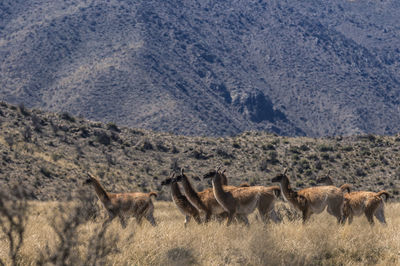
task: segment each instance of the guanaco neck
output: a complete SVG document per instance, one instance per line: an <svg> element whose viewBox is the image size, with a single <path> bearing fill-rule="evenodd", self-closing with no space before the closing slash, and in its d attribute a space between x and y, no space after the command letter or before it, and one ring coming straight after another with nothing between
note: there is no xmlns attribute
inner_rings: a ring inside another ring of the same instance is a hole
<svg viewBox="0 0 400 266"><path fill-rule="evenodd" d="M281 190L285 199L290 202L293 203L297 203L296 200L297 196L297 192L292 189L290 185L289 179L285 176L281 181L280 184Z"/></svg>
<svg viewBox="0 0 400 266"><path fill-rule="evenodd" d="M171 188L171 193L174 200L174 201L179 199L179 198L183 197L183 195L180 190L178 183L175 181L173 181L170 186Z"/></svg>
<svg viewBox="0 0 400 266"><path fill-rule="evenodd" d="M203 203L195 189L192 186L186 175L183 174L182 177L182 183L185 194L190 203L196 207L198 209L203 211L208 212L208 210L204 203Z"/></svg>
<svg viewBox="0 0 400 266"><path fill-rule="evenodd" d="M223 183L224 181L220 174L216 173L218 174L215 174L212 180L213 191L216 199L220 205L222 205L225 209L224 204L224 199L226 198L227 194L223 189Z"/></svg>
<svg viewBox="0 0 400 266"><path fill-rule="evenodd" d="M92 183L90 183L94 186L95 190L96 193L98 197L102 202L105 205L107 205L110 201L109 195L108 194L101 185L97 179L92 178Z"/></svg>

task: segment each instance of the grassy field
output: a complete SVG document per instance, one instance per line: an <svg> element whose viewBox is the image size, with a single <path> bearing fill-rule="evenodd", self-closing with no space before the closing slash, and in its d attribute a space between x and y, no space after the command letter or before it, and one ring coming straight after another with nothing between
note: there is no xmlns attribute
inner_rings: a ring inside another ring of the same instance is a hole
<svg viewBox="0 0 400 266"><path fill-rule="evenodd" d="M308 138L291 138L263 132L245 132L237 136L218 138L187 136L120 127L113 123L104 124L71 116L67 113L53 114L0 102L0 153L3 157L0 172L0 263L19 265L263 265L400 265L400 234L398 230L400 223L400 166L400 134L393 136L364 135L344 137ZM277 204L285 220L280 224L263 225L253 213L250 228L238 224L227 227L216 222L203 225L191 224L184 229L182 216L171 202L161 201L170 199L170 190L160 183L172 172L183 168L193 182L194 187L200 191L212 185L193 179L220 165L227 170L229 184L236 185L246 182L252 185L271 185L271 178L288 167L294 190L317 185L318 178L329 175L337 186L349 182L355 190L388 191L391 196L386 208L387 226L377 225L371 228L364 217L357 218L351 226L338 226L334 218L325 213L314 217L306 226L285 216L284 202ZM140 227L132 220L124 230L116 220L109 225L104 223L105 217L103 207L95 203L97 199L93 190L82 186L89 171L97 176L106 190L111 192L158 191L155 215L158 225L155 229L145 222ZM13 194L15 183L27 190L16 198L23 199L20 206L7 195ZM77 197L79 204L66 203ZM24 208L27 199L31 200Z"/></svg>
<svg viewBox="0 0 400 266"><path fill-rule="evenodd" d="M257 219L256 214L250 215L251 227L235 224L228 227L215 221L202 226L192 223L185 229L183 225L184 218L172 203L157 201L155 205L155 216L158 223L158 227L153 227L145 221L139 226L132 218L126 229L122 229L118 221L114 220L107 228L103 238L98 236L102 234L99 230L104 219L104 213L95 219L76 224L76 230L64 230L67 219L53 219L59 215L60 202L30 202L24 241L17 257L17 265L62 264L60 257L65 256L65 263L76 265L85 264L114 265L283 265L398 265L400 261L400 203L390 203L386 205L387 227L377 224L372 227L368 224L365 217L356 218L352 225L340 226L336 224L336 219L326 213L314 216L308 224L302 225L301 220L289 221L285 216L282 223L265 225ZM11 263L8 253L8 241L4 234L0 234L0 257L7 264ZM70 205L63 205L62 217L78 215ZM277 202L278 209L287 203ZM92 245L94 241L98 241L97 245ZM98 254L95 260L92 254ZM57 235L55 228L59 231Z"/></svg>

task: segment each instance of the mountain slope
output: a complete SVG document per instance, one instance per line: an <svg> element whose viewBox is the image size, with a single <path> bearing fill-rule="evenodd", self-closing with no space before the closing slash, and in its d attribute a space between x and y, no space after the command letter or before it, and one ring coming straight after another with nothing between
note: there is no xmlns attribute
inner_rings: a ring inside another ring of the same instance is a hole
<svg viewBox="0 0 400 266"><path fill-rule="evenodd" d="M23 106L16 106L0 102L0 187L5 190L11 189L15 183L24 185L31 193L32 198L43 200L67 200L71 192L81 187L89 172L97 176L108 190L115 192L158 190L160 199L170 199L169 188L160 186L161 181L167 178L172 170L179 171L182 167L191 178L201 176L210 170L220 166L226 169L230 184L237 185L246 181L251 185L271 185L271 178L288 167L294 184L297 189L317 185L317 179L329 174L336 184L351 183L354 190L365 190L378 191L385 188L397 201L400 196L400 168L398 164L400 157L400 135L390 136L361 135L357 136L330 138L286 137L260 132L248 132L232 137L193 137L122 127L112 123L105 124L74 117L67 113L50 113L35 109L31 110ZM211 183L194 181L201 180L197 178L192 180L198 190L211 187Z"/></svg>
<svg viewBox="0 0 400 266"><path fill-rule="evenodd" d="M348 135L362 133L393 134L400 131L400 76L398 69L400 62L400 31L398 14L400 7L397 1L353 1L337 0L324 3L317 1L221 1L217 3L210 1L99 1L55 1L41 0L28 2L4 0L0 5L0 96L7 101L54 111L65 111L97 120L117 122L125 125L192 135L231 135L247 130L265 130L285 135L299 135L318 136L342 134Z"/></svg>

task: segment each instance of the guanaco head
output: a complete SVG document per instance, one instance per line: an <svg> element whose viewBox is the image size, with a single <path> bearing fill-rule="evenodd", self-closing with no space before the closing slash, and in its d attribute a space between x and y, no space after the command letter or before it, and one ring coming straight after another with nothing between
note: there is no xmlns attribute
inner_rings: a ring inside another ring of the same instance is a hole
<svg viewBox="0 0 400 266"><path fill-rule="evenodd" d="M216 170L210 170L209 172L203 175L203 181L204 179L213 178L217 173L218 175L218 171Z"/></svg>
<svg viewBox="0 0 400 266"><path fill-rule="evenodd" d="M181 169L181 173L177 176L176 176L175 180L178 182L182 181L183 178L186 178L187 180L187 176L184 173L184 169ZM201 181L201 179L197 176L192 176L192 179L197 181Z"/></svg>
<svg viewBox="0 0 400 266"><path fill-rule="evenodd" d="M163 186L168 185L174 182L176 182L176 179L174 178L168 178L164 180L161 182L162 187Z"/></svg>
<svg viewBox="0 0 400 266"><path fill-rule="evenodd" d="M289 179L288 178L286 175L287 169L285 169L283 173L278 175L273 178L272 178L271 182L280 182L285 179Z"/></svg>
<svg viewBox="0 0 400 266"><path fill-rule="evenodd" d="M92 184L96 179L94 176L89 173L88 174L88 179L85 179L87 180L83 183L86 184Z"/></svg>
<svg viewBox="0 0 400 266"><path fill-rule="evenodd" d="M222 184L226 186L227 184L228 186L228 180L226 174L225 176L226 169L225 169L222 171L220 171L221 166L220 166L215 169L217 170L211 170L206 174L203 176L203 180L208 178L212 178L218 175L221 179Z"/></svg>
<svg viewBox="0 0 400 266"><path fill-rule="evenodd" d="M172 172L167 179L163 180L161 183L162 186L172 184L170 183L177 182L175 175L175 174L176 173Z"/></svg>
<svg viewBox="0 0 400 266"><path fill-rule="evenodd" d="M177 176L175 178L176 181L179 182L183 179L185 175L184 174L184 170L185 169L181 168L181 173Z"/></svg>
<svg viewBox="0 0 400 266"><path fill-rule="evenodd" d="M329 175L330 175L330 171L327 172L329 173L325 176L318 179L317 178L317 183L323 183L327 185L333 185L333 182Z"/></svg>

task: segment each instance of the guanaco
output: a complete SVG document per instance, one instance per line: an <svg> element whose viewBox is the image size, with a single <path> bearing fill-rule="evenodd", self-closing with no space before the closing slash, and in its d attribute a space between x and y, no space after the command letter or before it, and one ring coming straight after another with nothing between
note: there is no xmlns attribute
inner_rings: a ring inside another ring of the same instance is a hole
<svg viewBox="0 0 400 266"><path fill-rule="evenodd" d="M89 178L86 180L85 184L90 184L93 186L98 197L106 209L108 213L109 217L108 221L110 221L117 217L119 218L121 225L124 229L126 227L127 223L126 219L131 216L135 217L138 223L141 224L142 217L144 217L149 221L152 226L156 226L156 222L153 216L154 206L151 197L158 197L156 192L143 193L139 192L127 193L112 193L108 192L102 187L100 183L95 177L88 173Z"/></svg>
<svg viewBox="0 0 400 266"><path fill-rule="evenodd" d="M377 218L380 223L386 224L386 221L384 213L384 202L381 196L385 196L385 202L389 197L389 193L384 190L378 192L362 191L356 191L345 194L345 202L343 210L343 223L345 223L347 218L350 225L351 224L354 216L359 216L364 213L369 223L373 225L374 223L373 215Z"/></svg>
<svg viewBox="0 0 400 266"><path fill-rule="evenodd" d="M336 217L339 224L342 220L344 200L344 191L349 190L349 184L344 185L340 188L333 186L321 186L306 188L299 191L294 191L291 187L289 177L286 175L287 169L285 169L284 173L278 175L272 179L272 182L279 182L282 192L284 198L288 201L296 208L302 212L303 222L304 223L308 220L313 213L318 214L322 212L327 207L328 213Z"/></svg>
<svg viewBox="0 0 400 266"><path fill-rule="evenodd" d="M373 215L377 218L380 223L386 224L386 221L384 213L384 201L381 196L385 196L385 202L389 198L389 194L386 190L382 190L378 192L362 191L358 191L350 192L344 195L345 199L343 210L343 214L342 221L344 224L348 219L348 223L351 224L354 216L359 216L364 213L369 223L373 226L374 222ZM328 176L326 176L318 180L324 183L333 185L333 180Z"/></svg>
<svg viewBox="0 0 400 266"><path fill-rule="evenodd" d="M209 172L202 177L205 179L212 178L213 194L217 201L224 209L228 214L227 226L232 222L232 218L236 215L243 217L247 217L247 215L253 212L257 207L264 222L268 220L270 214L273 210L276 197L280 195L280 188L277 186L268 187L258 186L236 187L229 189L223 184L224 177L223 172L221 172L217 169Z"/></svg>
<svg viewBox="0 0 400 266"><path fill-rule="evenodd" d="M176 177L177 181L182 183L183 188L186 196L190 203L198 209L200 213L205 213L205 217L204 222L209 222L213 214L217 219L220 223L222 220L227 218L227 213L223 208L217 201L214 196L212 189L207 189L198 193L193 187L187 176L184 173L184 169L181 169L180 175ZM247 223L247 217L237 216L237 220L242 222ZM227 186L227 189L232 189L237 187ZM227 183L227 179L225 177L224 182ZM244 186L248 186L248 184L241 184Z"/></svg>
<svg viewBox="0 0 400 266"><path fill-rule="evenodd" d="M171 194L173 201L179 210L185 217L184 226L186 227L187 225L190 221L192 217L199 225L201 222L200 216L199 212L188 200L181 192L174 173L169 176L170 177L162 181L161 185L169 185L171 190Z"/></svg>

